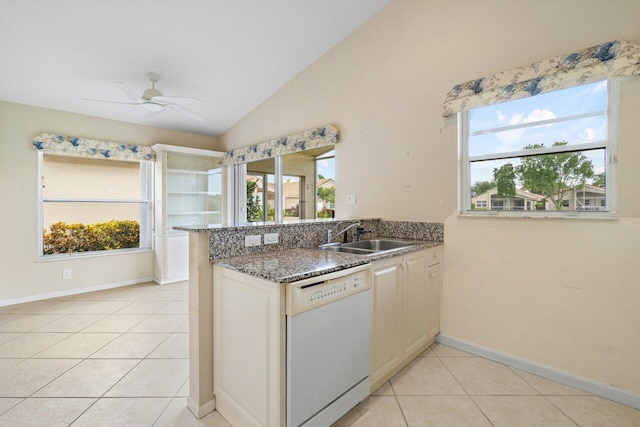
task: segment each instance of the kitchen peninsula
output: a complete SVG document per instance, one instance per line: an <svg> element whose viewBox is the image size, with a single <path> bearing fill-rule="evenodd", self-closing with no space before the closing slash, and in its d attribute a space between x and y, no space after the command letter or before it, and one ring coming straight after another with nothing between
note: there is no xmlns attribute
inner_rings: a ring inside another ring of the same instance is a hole
<svg viewBox="0 0 640 427"><path fill-rule="evenodd" d="M395 278L403 268L413 262L409 255L413 253L428 253L431 258L423 257L420 265L425 268L440 263L444 224L436 223L391 221L376 219L356 220L337 220L303 221L279 224L250 224L237 226L184 227L179 228L190 232L190 265L189 302L190 385L188 406L196 416L201 417L214 410L216 405L213 389L213 332L214 326L213 309L214 301L213 288L213 265L277 283L288 283L363 265L386 263L383 275L388 273ZM365 236L369 239L383 238L408 240L419 243L399 252L382 253L375 256L364 256L318 249L319 245L325 244L329 229L335 233L358 222L370 232ZM245 236L261 236L266 233L278 233L277 243L245 247ZM405 360L409 353L403 353L394 358ZM432 279L439 281L439 273L432 275Z"/></svg>

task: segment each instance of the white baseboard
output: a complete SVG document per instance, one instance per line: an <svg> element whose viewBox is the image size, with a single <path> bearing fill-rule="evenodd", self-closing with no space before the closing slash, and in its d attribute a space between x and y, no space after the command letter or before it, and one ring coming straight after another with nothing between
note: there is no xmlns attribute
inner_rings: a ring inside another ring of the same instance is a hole
<svg viewBox="0 0 640 427"><path fill-rule="evenodd" d="M55 292L34 295L12 299L0 301L0 307L5 306L30 302L73 295L83 293L108 289L126 286L153 281L152 276L128 281L112 283L98 285L89 287L73 289Z"/></svg>
<svg viewBox="0 0 640 427"><path fill-rule="evenodd" d="M189 276L183 278L163 279L155 277L152 280L160 285L163 285L175 283L189 280Z"/></svg>
<svg viewBox="0 0 640 427"><path fill-rule="evenodd" d="M583 391L629 406L640 409L640 395L625 391L600 382L579 376L548 366L540 364L469 342L462 340L443 334L439 334L436 338L436 342L510 366L514 368L534 374Z"/></svg>
<svg viewBox="0 0 640 427"><path fill-rule="evenodd" d="M187 405L188 409L192 412L195 417L199 419L207 415L212 412L216 409L216 402L215 398L201 405L199 404L193 399L189 396L187 400Z"/></svg>

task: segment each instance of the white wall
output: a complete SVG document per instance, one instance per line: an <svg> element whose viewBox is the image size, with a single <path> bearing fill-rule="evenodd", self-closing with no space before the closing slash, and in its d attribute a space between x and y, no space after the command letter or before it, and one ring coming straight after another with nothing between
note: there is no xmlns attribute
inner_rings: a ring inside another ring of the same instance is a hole
<svg viewBox="0 0 640 427"><path fill-rule="evenodd" d="M638 194L640 147L638 143L640 103L638 76L621 88L619 155L619 204L622 219L612 221L538 220L459 218L455 215L457 192L457 142L455 118L442 119L442 99L454 84L615 39L640 43L640 3L636 0L548 0L526 1L500 0L394 0L381 12L286 85L219 138L223 149L232 149L328 123L336 124L342 137L336 151L337 216L380 216L385 218L445 222L445 259L442 331L449 335L609 384L634 393L640 393L640 372L637 368L640 351L640 198ZM346 206L345 199L348 193L358 194L357 206Z"/></svg>
<svg viewBox="0 0 640 427"><path fill-rule="evenodd" d="M37 255L37 241L39 232L37 222L37 153L32 147L32 138L43 132L47 132L144 145L159 143L188 146L205 149L218 149L216 138L137 125L53 110L5 102L0 102L0 194L2 198L0 207L0 305L4 301L115 283L138 281L153 276L153 255L151 251L87 258L38 262ZM72 269L72 279L62 280L62 269Z"/></svg>

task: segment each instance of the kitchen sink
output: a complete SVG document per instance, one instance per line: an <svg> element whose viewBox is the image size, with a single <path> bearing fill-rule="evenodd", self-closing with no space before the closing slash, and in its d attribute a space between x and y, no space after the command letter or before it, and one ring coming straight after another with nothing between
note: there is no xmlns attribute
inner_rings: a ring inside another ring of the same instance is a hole
<svg viewBox="0 0 640 427"><path fill-rule="evenodd" d="M404 248L415 245L411 242L394 240L378 239L373 240L366 240L343 244L340 246L351 248L363 249L375 251L384 251Z"/></svg>
<svg viewBox="0 0 640 427"><path fill-rule="evenodd" d="M374 239L341 244L335 243L326 244L320 246L320 249L366 256L372 256L384 253L402 250L416 245L416 242L398 240L380 239Z"/></svg>

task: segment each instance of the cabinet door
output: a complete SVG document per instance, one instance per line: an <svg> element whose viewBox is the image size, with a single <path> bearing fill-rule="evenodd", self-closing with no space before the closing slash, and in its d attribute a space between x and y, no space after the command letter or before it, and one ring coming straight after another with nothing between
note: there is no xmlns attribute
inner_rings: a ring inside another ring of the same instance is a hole
<svg viewBox="0 0 640 427"><path fill-rule="evenodd" d="M410 354L428 341L431 337L428 333L428 320L430 315L428 307L427 252L418 252L404 257L403 267L404 271L404 284L405 288L404 295L405 300L403 313L404 323L403 348L405 356Z"/></svg>
<svg viewBox="0 0 640 427"><path fill-rule="evenodd" d="M284 426L284 412L281 404L284 400L284 339L285 335L284 312L284 294L280 292L280 285L215 266L214 271L214 391L216 398L216 408L232 425L243 426Z"/></svg>
<svg viewBox="0 0 640 427"><path fill-rule="evenodd" d="M169 235L163 238L165 259L163 263L164 267L163 280L173 282L177 281L188 280L189 276L189 235Z"/></svg>
<svg viewBox="0 0 640 427"><path fill-rule="evenodd" d="M402 281L401 258L392 258L388 260L379 261L373 264L372 315L371 358L371 374L370 383L374 384L401 361L403 357L401 346L401 333L402 329L401 320L402 290L400 285Z"/></svg>
<svg viewBox="0 0 640 427"><path fill-rule="evenodd" d="M442 292L441 269L440 263L428 267L427 271L428 301L428 337L431 338L440 332L440 318L441 296Z"/></svg>

